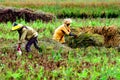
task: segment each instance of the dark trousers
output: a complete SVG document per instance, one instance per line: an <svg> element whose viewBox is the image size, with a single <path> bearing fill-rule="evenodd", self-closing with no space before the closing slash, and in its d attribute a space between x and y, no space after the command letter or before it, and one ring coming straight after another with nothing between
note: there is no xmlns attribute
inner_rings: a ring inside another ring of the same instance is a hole
<svg viewBox="0 0 120 80"><path fill-rule="evenodd" d="M38 50L40 50L40 47L36 44L38 44L37 37L34 37L32 38L27 42L26 47L27 48L25 48L27 52L30 52L32 50L30 48L33 43L34 45L34 47Z"/></svg>

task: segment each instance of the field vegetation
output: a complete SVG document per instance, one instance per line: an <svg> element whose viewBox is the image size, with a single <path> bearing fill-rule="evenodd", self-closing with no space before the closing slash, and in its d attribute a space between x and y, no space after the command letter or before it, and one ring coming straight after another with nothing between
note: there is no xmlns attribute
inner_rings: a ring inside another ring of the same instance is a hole
<svg viewBox="0 0 120 80"><path fill-rule="evenodd" d="M44 0L38 0L40 1L36 0L32 1L33 0L15 0L17 1L11 0L5 0L1 1L0 5L8 6L12 7L11 6L19 8L22 7L27 8L31 8L37 10L48 12L55 14L58 18L70 17L77 18L98 18L96 17L105 18L115 18L120 17L120 1L118 0L112 0L98 1L94 0L82 1L78 0L74 1L70 0L66 1L66 0L65 1L57 0L50 1L48 0L42 1Z"/></svg>
<svg viewBox="0 0 120 80"><path fill-rule="evenodd" d="M20 23L29 26L33 27L39 34L38 39L39 46L43 49L43 53L37 53L39 52L32 47L31 46L32 52L28 53L26 53L24 49L24 44L22 48L23 53L21 56L17 54L16 49L18 37L18 33L16 31L14 32L11 31L12 24L11 20L6 23L0 23L0 80L120 80L120 52L114 47L107 48L103 46L104 47L93 46L89 46L85 48L84 47L78 48L72 48L68 46L59 43L52 40L52 36L54 31L57 27L63 23L63 17L70 17L73 21L71 25L71 28L75 28L74 29L82 27L102 27L106 26L107 27L111 26L120 27L120 21L119 14L120 10L119 5L119 0L113 1L115 0L107 0L102 2L100 1L93 0L93 3L89 0L88 4L83 1L78 2L80 1L76 0L72 4L72 0L68 0L64 1L56 0L55 3L54 0L50 0L54 2L49 2L49 0L34 0L34 2L30 0L10 0L12 1L6 0L1 0L0 5L5 7L5 6L21 8L25 7L36 10L41 10L45 12L49 12L54 14L58 17L53 21L49 22L45 22L37 20L35 21L27 22L23 19L18 20L15 22ZM118 15L116 18L102 18L99 16L95 18L87 18L89 17L83 19L75 15L75 17L71 16L66 16L60 17L62 19L59 19L59 14L65 15L65 14L69 15L69 11L71 11L79 15L79 9L82 14L82 11L88 14L89 12L94 13L98 15L100 15L99 11L100 12L105 11L109 13L114 13ZM59 6L57 6L56 3L57 2L60 2ZM60 10L61 12L57 11ZM64 13L62 12L67 11ZM75 10L78 9L78 11Z"/></svg>

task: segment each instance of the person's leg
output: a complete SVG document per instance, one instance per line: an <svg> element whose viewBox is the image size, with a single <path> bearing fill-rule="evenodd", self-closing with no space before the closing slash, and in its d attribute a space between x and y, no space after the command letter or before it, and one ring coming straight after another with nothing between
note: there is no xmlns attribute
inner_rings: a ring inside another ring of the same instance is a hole
<svg viewBox="0 0 120 80"><path fill-rule="evenodd" d="M40 52L42 52L42 50L38 45L37 37L33 38L35 39L34 43L34 47Z"/></svg>
<svg viewBox="0 0 120 80"><path fill-rule="evenodd" d="M65 38L63 36L60 41L60 43L65 43Z"/></svg>
<svg viewBox="0 0 120 80"><path fill-rule="evenodd" d="M32 43L34 43L35 39L33 38L31 38L27 43L25 48L27 52L30 52L31 51L30 46L31 48Z"/></svg>

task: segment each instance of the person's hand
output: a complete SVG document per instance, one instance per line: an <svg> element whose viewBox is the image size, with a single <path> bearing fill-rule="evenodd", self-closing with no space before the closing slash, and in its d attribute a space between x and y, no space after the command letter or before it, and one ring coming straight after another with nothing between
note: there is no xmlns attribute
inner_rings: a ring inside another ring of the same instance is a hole
<svg viewBox="0 0 120 80"><path fill-rule="evenodd" d="M22 43L25 43L25 40L22 40Z"/></svg>
<svg viewBox="0 0 120 80"><path fill-rule="evenodd" d="M21 44L18 44L17 49L18 51L21 50Z"/></svg>
<svg viewBox="0 0 120 80"><path fill-rule="evenodd" d="M21 47L20 49L18 46L17 51L21 51Z"/></svg>
<svg viewBox="0 0 120 80"><path fill-rule="evenodd" d="M74 34L74 38L77 38L79 36L75 35Z"/></svg>

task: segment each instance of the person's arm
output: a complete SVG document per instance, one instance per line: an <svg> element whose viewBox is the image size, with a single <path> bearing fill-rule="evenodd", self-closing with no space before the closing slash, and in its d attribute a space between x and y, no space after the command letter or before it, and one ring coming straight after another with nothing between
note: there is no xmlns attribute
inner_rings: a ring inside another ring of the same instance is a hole
<svg viewBox="0 0 120 80"><path fill-rule="evenodd" d="M75 34L74 34L70 31L69 31L64 27L63 26L62 30L64 33L70 36L74 36L76 39L77 35Z"/></svg>
<svg viewBox="0 0 120 80"><path fill-rule="evenodd" d="M21 46L22 45L18 43L17 50L18 52L20 50Z"/></svg>
<svg viewBox="0 0 120 80"><path fill-rule="evenodd" d="M77 36L71 32L70 31L69 36Z"/></svg>
<svg viewBox="0 0 120 80"><path fill-rule="evenodd" d="M70 36L74 36L74 38L77 38L77 35L72 33L71 31L69 35Z"/></svg>
<svg viewBox="0 0 120 80"><path fill-rule="evenodd" d="M27 33L28 30L24 28L23 27L23 32L19 40L19 43L21 43L25 42L25 40Z"/></svg>
<svg viewBox="0 0 120 80"><path fill-rule="evenodd" d="M69 31L64 27L61 28L62 32L63 32L68 35L70 34L70 31Z"/></svg>

